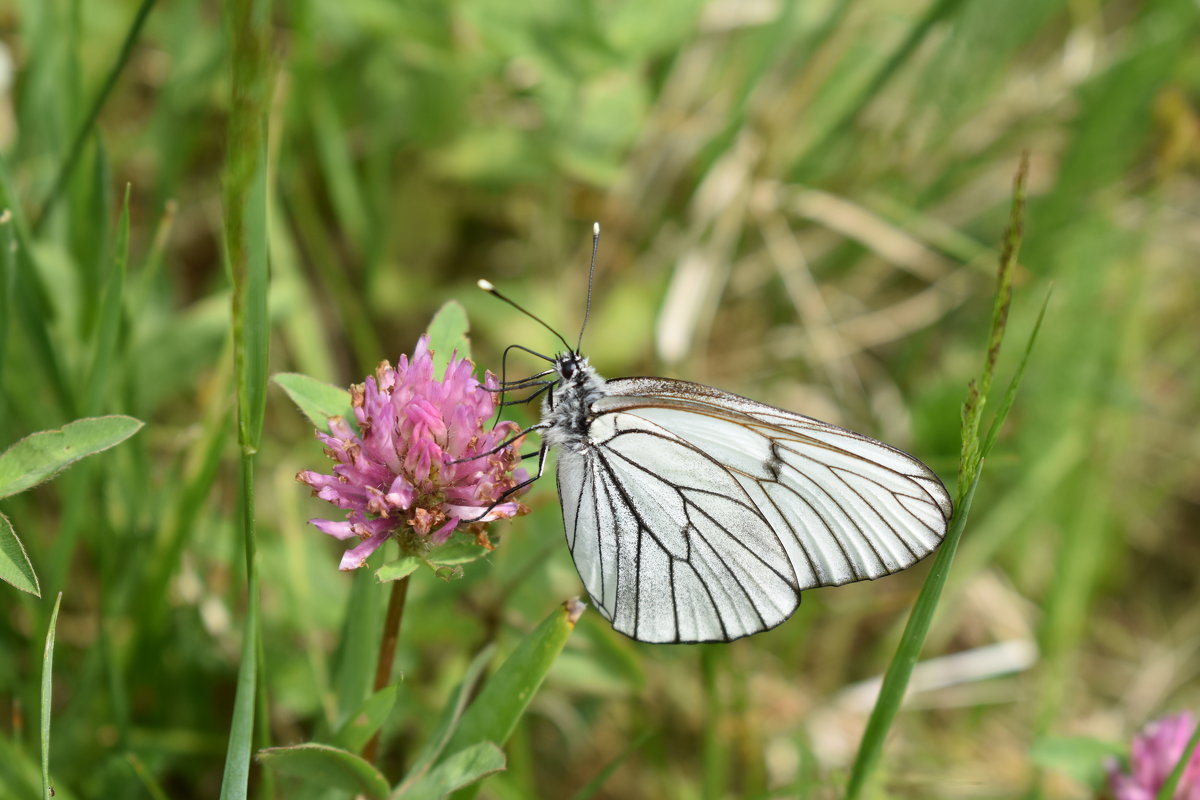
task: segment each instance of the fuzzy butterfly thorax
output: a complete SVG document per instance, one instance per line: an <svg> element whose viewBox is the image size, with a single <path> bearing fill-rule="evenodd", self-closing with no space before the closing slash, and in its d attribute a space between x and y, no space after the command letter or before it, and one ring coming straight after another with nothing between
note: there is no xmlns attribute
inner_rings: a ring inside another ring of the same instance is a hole
<svg viewBox="0 0 1200 800"><path fill-rule="evenodd" d="M542 410L543 421L547 423L544 437L547 445L560 447L575 452L581 452L589 446L589 428L592 417L592 404L606 395L605 382L589 364L587 358L575 352L568 351L557 356L554 363L557 380L553 390L544 398Z"/></svg>

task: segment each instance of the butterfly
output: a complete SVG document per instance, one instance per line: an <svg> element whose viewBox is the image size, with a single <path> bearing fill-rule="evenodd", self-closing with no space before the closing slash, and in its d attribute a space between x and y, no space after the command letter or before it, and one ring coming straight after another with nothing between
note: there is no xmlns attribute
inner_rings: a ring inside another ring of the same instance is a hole
<svg viewBox="0 0 1200 800"><path fill-rule="evenodd" d="M655 377L602 378L580 352L583 330L574 349L550 326L497 291L490 282L478 285L550 329L566 348L551 358L518 345L509 346L547 360L551 367L526 379L501 382L501 391L534 390L521 404L543 395L541 420L521 433L540 433L536 480L544 473L548 451L556 451L556 476L567 543L581 579L596 608L619 632L644 643L687 643L730 641L776 627L793 614L805 589L877 578L905 569L932 552L944 538L953 507L949 495L934 471L913 456L859 433L698 383ZM595 225L587 309L600 231Z"/></svg>

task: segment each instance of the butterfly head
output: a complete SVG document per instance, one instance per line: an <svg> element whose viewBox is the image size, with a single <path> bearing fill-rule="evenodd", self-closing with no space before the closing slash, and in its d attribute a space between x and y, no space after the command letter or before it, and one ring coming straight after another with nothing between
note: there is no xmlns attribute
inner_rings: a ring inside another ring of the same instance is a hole
<svg viewBox="0 0 1200 800"><path fill-rule="evenodd" d="M562 382L570 382L580 372L582 368L587 366L587 359L575 352L567 351L556 356L554 360L554 369Z"/></svg>
<svg viewBox="0 0 1200 800"><path fill-rule="evenodd" d="M553 368L558 377L556 396L561 400L572 402L581 409L587 408L593 402L604 395L604 381L589 364L588 359L576 351L568 350L555 356Z"/></svg>

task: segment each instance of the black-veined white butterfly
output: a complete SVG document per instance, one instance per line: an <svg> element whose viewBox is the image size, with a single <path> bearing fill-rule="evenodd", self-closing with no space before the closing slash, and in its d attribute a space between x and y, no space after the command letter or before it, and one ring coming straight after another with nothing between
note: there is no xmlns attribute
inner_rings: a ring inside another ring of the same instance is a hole
<svg viewBox="0 0 1200 800"><path fill-rule="evenodd" d="M523 433L536 431L542 437L536 479L543 474L549 449L557 451L557 481L567 542L580 577L597 609L619 631L641 642L726 642L775 627L797 610L802 590L880 577L902 570L931 553L943 540L952 508L950 497L936 474L918 459L865 435L697 383L661 378L639 377L604 380L580 352L583 330L575 348L545 323L480 280L479 285L551 330L567 349L552 358L512 344L551 363L552 367L527 379L504 382L504 391L534 389L524 403L544 394L541 421ZM594 226L592 272L600 229Z"/></svg>

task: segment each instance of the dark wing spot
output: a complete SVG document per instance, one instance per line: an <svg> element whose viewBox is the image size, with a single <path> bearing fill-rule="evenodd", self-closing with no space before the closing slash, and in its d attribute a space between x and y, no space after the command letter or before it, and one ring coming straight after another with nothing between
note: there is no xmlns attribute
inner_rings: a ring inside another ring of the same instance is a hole
<svg viewBox="0 0 1200 800"><path fill-rule="evenodd" d="M770 446L770 455L764 464L764 468L770 476L771 480L778 482L780 479L780 473L784 463L780 457L777 449L778 445L776 441L772 440Z"/></svg>

